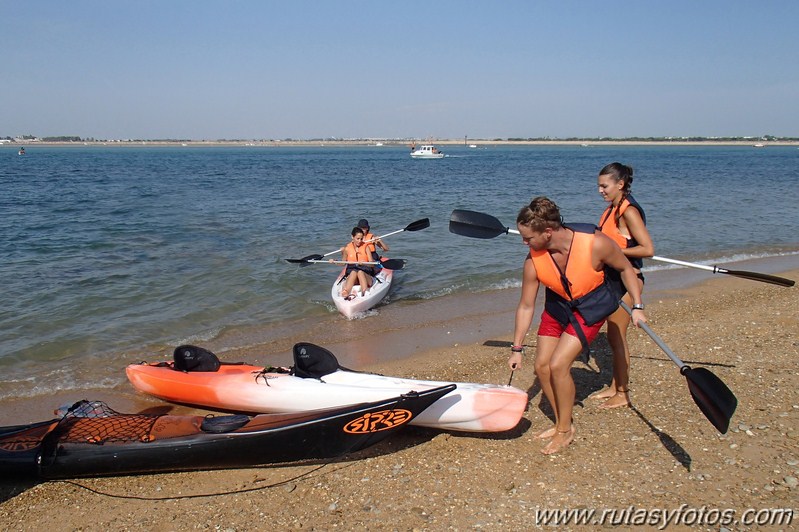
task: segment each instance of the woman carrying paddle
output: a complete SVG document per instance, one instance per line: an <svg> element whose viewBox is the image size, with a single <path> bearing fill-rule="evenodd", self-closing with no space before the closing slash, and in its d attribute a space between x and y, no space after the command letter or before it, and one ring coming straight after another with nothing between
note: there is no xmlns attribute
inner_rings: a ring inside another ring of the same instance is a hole
<svg viewBox="0 0 799 532"><path fill-rule="evenodd" d="M369 262L372 260L366 244L364 244L364 231L359 227L355 227L351 232L352 241L342 248L342 257L343 261L356 263ZM361 294L363 294L371 287L371 274L367 269L371 266L359 264L348 264L346 270L346 282L344 287L341 291L341 296L346 299L350 297L353 287L357 282L361 287Z"/></svg>
<svg viewBox="0 0 799 532"><path fill-rule="evenodd" d="M600 170L597 181L599 193L609 204L600 219L600 230L618 244L635 269L638 279L639 290L643 290L644 277L641 271L643 259L654 256L654 246L646 225L645 212L630 193L633 180L633 168L614 161ZM607 318L607 338L613 354L613 378L608 388L590 396L596 399L606 399L599 408L612 408L630 406L629 381L630 353L626 336L630 320L629 315L624 309L620 308ZM622 299L631 306L631 297L628 292Z"/></svg>
<svg viewBox="0 0 799 532"><path fill-rule="evenodd" d="M520 235L529 252L524 262L521 296L516 312L512 352L508 362L512 370L521 367L524 341L533 319L536 298L540 284L546 286L546 301L537 338L535 370L543 391L554 411L556 425L536 435L540 439L551 439L541 452L550 455L561 451L573 441L575 430L572 421L575 387L570 371L572 364L597 335L606 318L617 309L620 291L605 272L609 268L620 272L621 280L633 299L633 324L646 322L635 270L616 243L591 224L563 224L557 205L546 197L536 197L518 213L516 222Z"/></svg>

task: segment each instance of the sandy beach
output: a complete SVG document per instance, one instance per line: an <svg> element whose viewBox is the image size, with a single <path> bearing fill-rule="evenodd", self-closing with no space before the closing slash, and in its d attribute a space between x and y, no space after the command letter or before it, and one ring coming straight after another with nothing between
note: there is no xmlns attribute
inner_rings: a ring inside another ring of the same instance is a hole
<svg viewBox="0 0 799 532"><path fill-rule="evenodd" d="M665 516L669 516L668 529L793 529L799 524L799 515L788 524L788 512L798 510L799 454L799 291L725 276L692 287L645 294L651 328L689 365L706 367L723 380L740 400L727 435L719 434L696 407L675 364L640 330L631 330L629 338L632 350L631 407L604 411L588 396L610 382L610 352L603 332L593 346L590 364L576 363L572 371L577 386L576 439L568 449L554 456L543 456L534 432L549 425L549 408L534 380L531 360L513 376L513 385L530 392L531 403L517 429L501 434L467 434L409 427L399 436L355 455L318 463L263 468L43 482L4 478L0 483L0 522L5 530L185 530L206 529L395 530L500 529L546 527L535 518L543 510L597 510L586 527L646 525L663 528ZM476 332L473 339L367 367L379 373L440 380L507 383L510 373L506 365L511 326L507 335ZM799 280L799 269L779 274ZM762 526L769 519L783 524ZM581 528L571 521L565 528Z"/></svg>

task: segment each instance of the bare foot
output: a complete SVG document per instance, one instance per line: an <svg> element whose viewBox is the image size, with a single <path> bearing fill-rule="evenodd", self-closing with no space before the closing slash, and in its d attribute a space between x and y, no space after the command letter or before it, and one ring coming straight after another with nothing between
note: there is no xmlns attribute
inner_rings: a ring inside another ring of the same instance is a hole
<svg viewBox="0 0 799 532"><path fill-rule="evenodd" d="M557 432L556 427L554 426L540 432L533 437L536 439L543 439L541 440L553 438Z"/></svg>
<svg viewBox="0 0 799 532"><path fill-rule="evenodd" d="M593 399L597 400L604 399L608 399L616 395L616 391L614 387L609 387L589 396L589 399Z"/></svg>
<svg viewBox="0 0 799 532"><path fill-rule="evenodd" d="M630 407L631 405L628 392L618 392L613 396L599 406L600 409L608 409L624 407Z"/></svg>
<svg viewBox="0 0 799 532"><path fill-rule="evenodd" d="M575 432L573 424L568 431L557 431L553 439L540 451L546 455L551 455L560 452L570 445L574 438Z"/></svg>

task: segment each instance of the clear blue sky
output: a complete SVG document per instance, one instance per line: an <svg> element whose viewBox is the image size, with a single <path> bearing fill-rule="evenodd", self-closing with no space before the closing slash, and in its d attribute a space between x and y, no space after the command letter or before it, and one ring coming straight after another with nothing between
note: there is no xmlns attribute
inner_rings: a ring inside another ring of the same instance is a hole
<svg viewBox="0 0 799 532"><path fill-rule="evenodd" d="M398 137L475 138L599 136L728 136L761 135L799 136L799 3L793 0L545 1L320 1L87 0L16 2L5 0L0 5L0 136L30 134L41 136L70 135L100 138L231 138Z"/></svg>

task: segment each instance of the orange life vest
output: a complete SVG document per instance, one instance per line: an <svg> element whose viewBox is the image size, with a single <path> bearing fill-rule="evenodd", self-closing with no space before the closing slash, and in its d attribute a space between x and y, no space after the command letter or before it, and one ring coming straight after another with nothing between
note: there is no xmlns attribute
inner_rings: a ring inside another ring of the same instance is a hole
<svg viewBox="0 0 799 532"><path fill-rule="evenodd" d="M630 205L629 200L625 198L619 205L615 207L611 204L606 210L601 218L599 225L602 233L614 240L624 250L628 245L628 237L622 234L618 225L618 221ZM613 223L608 223L610 221Z"/></svg>
<svg viewBox="0 0 799 532"><path fill-rule="evenodd" d="M376 238L372 233L364 234L364 239L365 245L367 249L372 255L370 255L370 261L376 251L376 247L375 242L367 243L368 240L372 240Z"/></svg>
<svg viewBox="0 0 799 532"><path fill-rule="evenodd" d="M362 245L357 247L351 242L345 246L344 253L344 260L354 262L367 262L372 260L366 245Z"/></svg>
<svg viewBox="0 0 799 532"><path fill-rule="evenodd" d="M603 233L612 239L623 249L634 247L640 244L631 236L626 236L621 233L619 228L618 221L621 218L628 207L632 206L636 208L640 214L645 225L646 223L646 217L642 208L630 194L617 206L610 205L603 214L601 218L599 227ZM627 257L635 268L640 270L643 266L643 259Z"/></svg>
<svg viewBox="0 0 799 532"><path fill-rule="evenodd" d="M571 323L583 347L583 352L588 353L588 342L582 329L572 311L577 310L587 325L591 326L605 319L617 309L622 295L620 278L612 268L606 268L601 271L595 271L592 266L592 251L595 235L599 228L592 224L569 224L563 226L574 231L573 238L566 264L566 271L562 273L548 251L531 252L530 256L536 269L538 280L547 287L545 298L545 310L564 327Z"/></svg>
<svg viewBox="0 0 799 532"><path fill-rule="evenodd" d="M572 300L577 299L589 293L602 284L604 280L604 271L594 271L592 265L592 250L594 235L575 231L568 257L565 272L562 273L548 251L544 250L536 252L531 251L531 257L535 267L538 280L548 288L566 300Z"/></svg>

